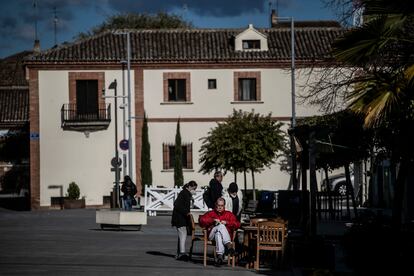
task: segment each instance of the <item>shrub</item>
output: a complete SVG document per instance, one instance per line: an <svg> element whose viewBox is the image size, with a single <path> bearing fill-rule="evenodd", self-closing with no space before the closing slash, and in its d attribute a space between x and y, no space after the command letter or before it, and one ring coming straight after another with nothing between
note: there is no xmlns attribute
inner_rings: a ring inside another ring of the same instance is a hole
<svg viewBox="0 0 414 276"><path fill-rule="evenodd" d="M69 199L75 199L73 200L79 199L80 195L80 191L79 187L75 182L71 182L67 190L67 195Z"/></svg>

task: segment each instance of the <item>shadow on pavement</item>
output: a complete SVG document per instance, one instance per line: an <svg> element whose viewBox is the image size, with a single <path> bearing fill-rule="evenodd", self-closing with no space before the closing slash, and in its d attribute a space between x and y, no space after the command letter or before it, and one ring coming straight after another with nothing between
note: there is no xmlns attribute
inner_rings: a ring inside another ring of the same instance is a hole
<svg viewBox="0 0 414 276"><path fill-rule="evenodd" d="M175 258L175 255L171 254L164 253L159 251L147 251L146 254L157 256L161 256L166 257Z"/></svg>

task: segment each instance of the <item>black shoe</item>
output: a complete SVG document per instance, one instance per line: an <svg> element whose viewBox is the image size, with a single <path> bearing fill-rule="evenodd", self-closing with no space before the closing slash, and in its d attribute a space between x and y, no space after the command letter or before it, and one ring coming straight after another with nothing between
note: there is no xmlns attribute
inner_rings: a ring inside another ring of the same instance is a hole
<svg viewBox="0 0 414 276"><path fill-rule="evenodd" d="M179 256L178 256L177 260L184 261L188 261L189 259L188 255L184 254L183 254Z"/></svg>
<svg viewBox="0 0 414 276"><path fill-rule="evenodd" d="M223 264L223 255L220 254L218 255L217 256L215 263L216 266L219 266Z"/></svg>

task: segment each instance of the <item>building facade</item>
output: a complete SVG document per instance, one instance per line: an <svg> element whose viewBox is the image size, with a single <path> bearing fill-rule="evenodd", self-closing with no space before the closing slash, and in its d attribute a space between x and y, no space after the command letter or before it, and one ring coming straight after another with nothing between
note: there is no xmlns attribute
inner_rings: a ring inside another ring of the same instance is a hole
<svg viewBox="0 0 414 276"><path fill-rule="evenodd" d="M184 156L184 181L195 180L202 186L207 185L211 176L199 173L199 151L201 144L200 138L205 137L211 129L224 120L236 109L267 114L271 112L274 119L284 122L287 129L291 118L290 29L283 27L256 30L251 24L247 29L129 30L131 41L131 59L130 82L131 95L132 167L132 180L141 185L140 174L141 132L144 114L148 117L149 136L151 148L151 163L154 185L173 187L173 153L177 120L180 119ZM113 98L102 97L102 90L107 97L113 95L116 80L118 95L126 95L128 90L128 72L125 65L127 54L126 35L108 31L98 35L34 55L26 61L30 92L31 172L31 202L33 208L48 207L52 196L58 196L55 186L61 186L65 192L71 181L75 181L79 186L88 206L102 206L104 196L108 196L113 188L114 173L111 169L111 161L115 155L115 145L127 136L126 115L126 98L119 98L116 112ZM329 66L331 59L329 54L333 40L342 33L343 29L337 26L319 26L301 27L295 29L297 84L298 93L306 93L305 82L310 77L307 72L309 68ZM286 189L290 178L275 165L256 175L256 188L269 190ZM297 105L297 117L303 117L318 114L315 107ZM118 148L122 161L123 174L129 171L126 152ZM115 141L115 112L118 116L118 135ZM224 178L225 186L235 179L232 174ZM242 175L237 181L242 185ZM250 176L247 188L251 187Z"/></svg>

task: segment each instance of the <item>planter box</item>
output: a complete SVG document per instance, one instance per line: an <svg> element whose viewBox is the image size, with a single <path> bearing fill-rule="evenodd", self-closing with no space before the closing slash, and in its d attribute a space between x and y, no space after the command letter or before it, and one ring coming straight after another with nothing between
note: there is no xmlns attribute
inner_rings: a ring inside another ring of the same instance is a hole
<svg viewBox="0 0 414 276"><path fill-rule="evenodd" d="M64 209L74 209L85 208L85 199L78 199L76 200L72 199L64 198Z"/></svg>
<svg viewBox="0 0 414 276"><path fill-rule="evenodd" d="M141 229L141 225L147 225L147 216L146 212L136 211L125 211L117 209L108 210L108 209L96 210L96 223L101 225L101 230L105 227L115 227L119 229L122 227L134 226L139 230Z"/></svg>

